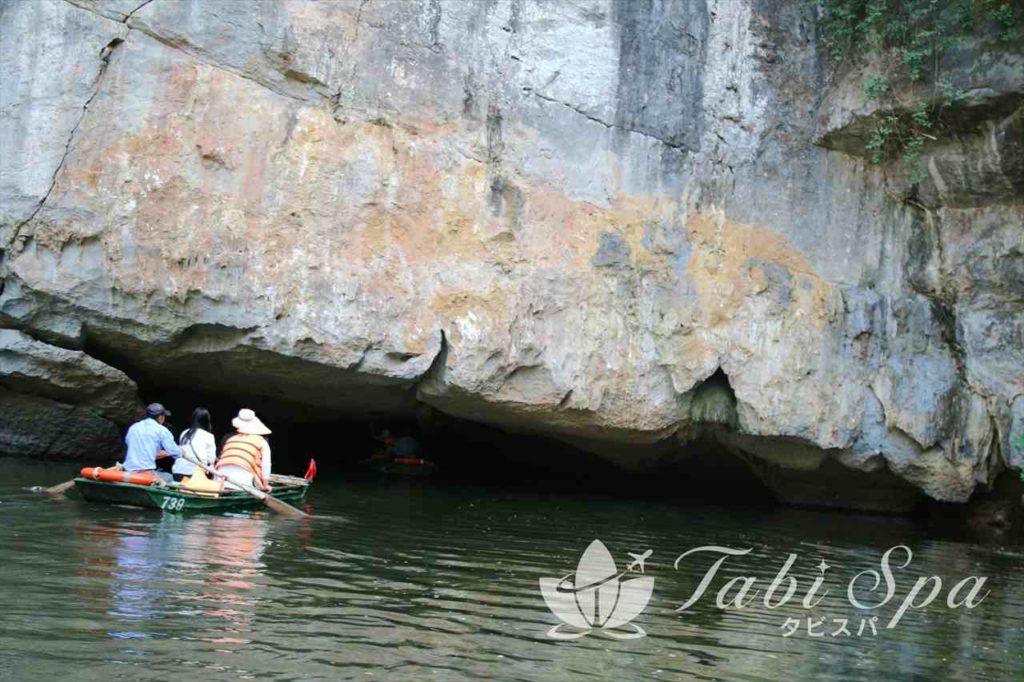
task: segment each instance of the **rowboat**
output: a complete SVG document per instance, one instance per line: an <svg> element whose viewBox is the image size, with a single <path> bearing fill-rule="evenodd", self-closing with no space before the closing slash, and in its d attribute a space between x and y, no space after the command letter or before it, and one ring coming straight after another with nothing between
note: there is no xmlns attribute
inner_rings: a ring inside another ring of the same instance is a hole
<svg viewBox="0 0 1024 682"><path fill-rule="evenodd" d="M122 482L103 481L82 477L74 478L75 486L86 501L155 509L173 513L239 511L261 509L265 506L262 501L242 491L224 491L215 495L190 492L174 484L161 483L146 485ZM272 487L271 493L273 497L294 506L304 501L311 481L292 476L272 475L270 480Z"/></svg>
<svg viewBox="0 0 1024 682"><path fill-rule="evenodd" d="M431 461L415 457L390 457L383 455L377 455L365 461L368 467L379 474L412 477L424 477L432 475L437 467Z"/></svg>

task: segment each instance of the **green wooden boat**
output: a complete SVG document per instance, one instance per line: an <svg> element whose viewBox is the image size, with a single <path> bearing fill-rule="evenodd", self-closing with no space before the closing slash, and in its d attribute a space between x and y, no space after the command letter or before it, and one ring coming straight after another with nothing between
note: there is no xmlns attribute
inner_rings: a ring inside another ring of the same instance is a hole
<svg viewBox="0 0 1024 682"><path fill-rule="evenodd" d="M79 477L74 481L84 500L115 505L122 505L154 509L176 513L238 511L263 509L264 503L245 492L237 491L223 492L216 496L205 495L188 492L176 487L100 481ZM280 477L272 476L273 497L295 506L301 503L307 494L310 482L294 477Z"/></svg>

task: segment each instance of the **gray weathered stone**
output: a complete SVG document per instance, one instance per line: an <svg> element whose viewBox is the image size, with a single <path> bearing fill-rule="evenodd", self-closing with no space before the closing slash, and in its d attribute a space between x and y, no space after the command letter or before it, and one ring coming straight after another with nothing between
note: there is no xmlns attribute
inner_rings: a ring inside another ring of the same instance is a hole
<svg viewBox="0 0 1024 682"><path fill-rule="evenodd" d="M923 151L930 175L911 202L900 169L849 156L861 128L882 113L865 101L857 72L834 79L818 37L814 4L752 0L664 3L618 0L245 3L154 0L148 3L45 0L6 3L2 10L2 144L16 152L0 165L0 323L67 349L87 349L160 383L217 392L238 391L355 414L412 414L420 402L451 415L562 438L632 468L654 467L662 454L709 428L742 453L803 478L778 487L796 496L816 470L832 482L836 463L861 471L867 486L893 473L936 499L962 501L1018 457L1008 444L1024 390L1024 254L1019 163L1020 47L971 46L978 59L952 61L958 84L974 93L961 127ZM724 374L733 396L719 382L711 411L704 381ZM72 54L79 68L58 68Z"/></svg>
<svg viewBox="0 0 1024 682"><path fill-rule="evenodd" d="M0 5L0 125L0 230L0 245L13 238L15 229L31 217L49 193L69 146L71 137L83 118L85 107L96 92L97 80L105 65L104 59L111 45L125 36L125 27L63 2L13 2Z"/></svg>
<svg viewBox="0 0 1024 682"><path fill-rule="evenodd" d="M0 441L0 452L7 454L70 457L79 457L99 451L116 458L122 451L119 425L124 426L141 415L141 405L134 382L123 373L79 351L69 350L40 342L16 330L0 329Z"/></svg>

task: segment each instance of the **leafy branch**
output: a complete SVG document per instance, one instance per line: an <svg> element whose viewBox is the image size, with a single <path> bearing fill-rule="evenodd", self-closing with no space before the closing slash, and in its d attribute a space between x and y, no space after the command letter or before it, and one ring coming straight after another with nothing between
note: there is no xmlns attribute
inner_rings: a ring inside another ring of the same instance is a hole
<svg viewBox="0 0 1024 682"><path fill-rule="evenodd" d="M1018 38L1023 3L1012 0L820 0L825 38L832 60L842 62L864 49L882 64L882 72L865 77L863 85L865 100L879 102L889 113L881 116L870 132L864 149L874 164L900 157L907 165L911 185L918 185L926 177L922 155L926 141L936 139L935 131L942 127L944 111L964 98L943 75L941 57L983 31L993 32L997 41L1008 42ZM918 101L906 101L895 85L901 77L932 85L930 96Z"/></svg>

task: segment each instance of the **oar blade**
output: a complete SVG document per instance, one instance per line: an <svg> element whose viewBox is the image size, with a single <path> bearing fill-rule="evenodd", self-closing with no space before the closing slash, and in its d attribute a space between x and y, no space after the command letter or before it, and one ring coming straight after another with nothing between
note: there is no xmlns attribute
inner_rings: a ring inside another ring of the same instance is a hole
<svg viewBox="0 0 1024 682"><path fill-rule="evenodd" d="M48 488L43 488L42 491L46 494L52 496L57 496L64 493L76 484L73 479Z"/></svg>
<svg viewBox="0 0 1024 682"><path fill-rule="evenodd" d="M299 517L308 517L309 515L301 510L283 501L266 494L263 499L265 506L276 512L287 515Z"/></svg>

